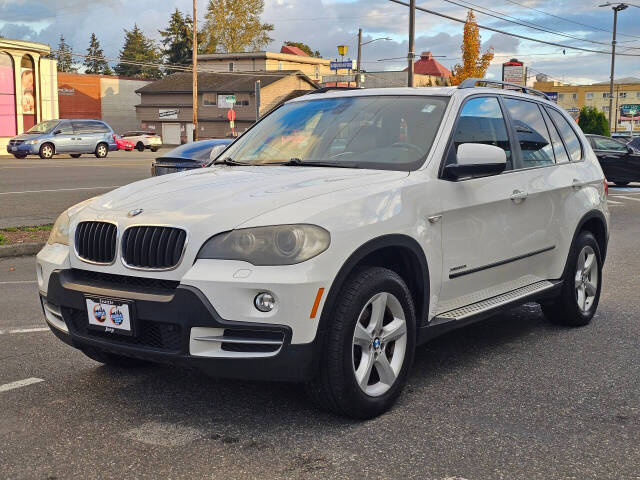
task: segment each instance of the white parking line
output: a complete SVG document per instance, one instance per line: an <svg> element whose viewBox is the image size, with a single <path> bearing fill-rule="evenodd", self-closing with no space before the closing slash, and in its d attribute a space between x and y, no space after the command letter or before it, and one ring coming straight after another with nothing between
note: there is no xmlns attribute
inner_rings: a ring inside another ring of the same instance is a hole
<svg viewBox="0 0 640 480"><path fill-rule="evenodd" d="M608 199L607 202L610 205L622 205L623 203L624 202L620 202Z"/></svg>
<svg viewBox="0 0 640 480"><path fill-rule="evenodd" d="M19 388L33 384L42 382L45 380L38 378L33 377L13 382L2 385L0 385L0 393Z"/></svg>
<svg viewBox="0 0 640 480"><path fill-rule="evenodd" d="M629 197L627 196L618 195L614 198L619 198L624 199L636 201L640 202L640 198Z"/></svg>
<svg viewBox="0 0 640 480"><path fill-rule="evenodd" d="M29 333L36 332L42 332L49 331L49 327L34 326L32 327L28 327L19 329L1 330L0 331L0 335L11 334Z"/></svg>
<svg viewBox="0 0 640 480"><path fill-rule="evenodd" d="M33 190L34 191L21 191L5 192L1 192L0 195L24 194L37 193L45 193L67 191L76 191L89 190L110 189L117 188L123 185L113 185L111 186L84 187L75 188L59 189Z"/></svg>
<svg viewBox="0 0 640 480"><path fill-rule="evenodd" d="M1 280L0 285L11 285L30 284L37 283L37 281L33 280L31 281L2 281Z"/></svg>

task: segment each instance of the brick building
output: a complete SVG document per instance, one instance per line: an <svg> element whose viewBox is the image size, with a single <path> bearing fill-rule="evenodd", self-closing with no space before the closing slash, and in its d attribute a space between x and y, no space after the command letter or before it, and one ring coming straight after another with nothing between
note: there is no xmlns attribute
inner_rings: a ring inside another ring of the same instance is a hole
<svg viewBox="0 0 640 480"><path fill-rule="evenodd" d="M286 100L305 94L319 87L307 75L299 71L277 71L273 72L233 72L207 73L203 72L198 74L198 122L199 126L198 139L229 137L232 131L226 114L232 106L225 99L232 95L236 98L233 107L236 113L235 132L242 133L256 121L256 108L255 81L260 80L260 116ZM137 89L140 96L140 103L136 105L137 119L142 129L154 131L162 135L164 144L178 144L190 141L193 127L192 90L192 73L176 73Z"/></svg>

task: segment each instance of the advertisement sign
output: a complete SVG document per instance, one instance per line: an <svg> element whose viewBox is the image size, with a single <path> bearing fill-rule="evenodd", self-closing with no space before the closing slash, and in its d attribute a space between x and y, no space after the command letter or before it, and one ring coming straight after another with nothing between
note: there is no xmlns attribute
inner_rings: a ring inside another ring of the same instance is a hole
<svg viewBox="0 0 640 480"><path fill-rule="evenodd" d="M165 120L177 120L178 118L179 109L161 109L163 108L159 109L158 114L159 118Z"/></svg>
<svg viewBox="0 0 640 480"><path fill-rule="evenodd" d="M515 59L513 59L508 62L503 63L502 68L502 81L516 84L525 86L525 71L524 64Z"/></svg>
<svg viewBox="0 0 640 480"><path fill-rule="evenodd" d="M640 104L625 104L620 106L620 115L619 120L621 121L640 120Z"/></svg>
<svg viewBox="0 0 640 480"><path fill-rule="evenodd" d="M330 64L330 69L332 70L347 69L353 69L353 60L349 60L345 61L331 61Z"/></svg>
<svg viewBox="0 0 640 480"><path fill-rule="evenodd" d="M27 68L23 67L21 70L22 103L23 109L23 114L35 114L34 82L33 72L33 68Z"/></svg>
<svg viewBox="0 0 640 480"><path fill-rule="evenodd" d="M545 93L549 98L549 99L555 103L559 102L558 101L558 92L542 92Z"/></svg>

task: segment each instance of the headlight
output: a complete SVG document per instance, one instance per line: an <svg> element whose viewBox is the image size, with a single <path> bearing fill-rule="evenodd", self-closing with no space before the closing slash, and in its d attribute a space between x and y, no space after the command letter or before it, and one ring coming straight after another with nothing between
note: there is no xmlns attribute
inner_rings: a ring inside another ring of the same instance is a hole
<svg viewBox="0 0 640 480"><path fill-rule="evenodd" d="M70 221L68 211L64 211L57 219L53 226L47 243L51 245L56 243L58 244L69 245L69 225Z"/></svg>
<svg viewBox="0 0 640 480"><path fill-rule="evenodd" d="M318 226L302 224L304 225L285 225L239 229L214 236L205 243L198 254L198 258L234 260L245 261L258 266L290 265L303 262L312 258L325 251L330 246L330 233Z"/></svg>
<svg viewBox="0 0 640 480"><path fill-rule="evenodd" d="M24 142L24 144L29 145L34 145L38 143L38 140L28 140Z"/></svg>

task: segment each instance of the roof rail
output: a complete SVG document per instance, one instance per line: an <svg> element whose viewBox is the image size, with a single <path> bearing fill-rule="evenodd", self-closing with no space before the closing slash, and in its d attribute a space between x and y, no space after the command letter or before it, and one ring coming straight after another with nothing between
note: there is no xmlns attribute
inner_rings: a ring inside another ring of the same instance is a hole
<svg viewBox="0 0 640 480"><path fill-rule="evenodd" d="M488 84L501 85L503 90L505 87L509 87L509 89L518 90L522 92L522 93L540 96L547 100L551 101L548 95L543 92L524 86L517 84L495 80L478 78L468 78L463 81L458 87L460 89L472 88L476 87L478 83L486 85Z"/></svg>
<svg viewBox="0 0 640 480"><path fill-rule="evenodd" d="M359 88L355 87L354 87L329 86L331 87L322 87L315 90L312 90L306 95L311 94L317 94L326 93L332 91L337 91L356 90L360 90Z"/></svg>

